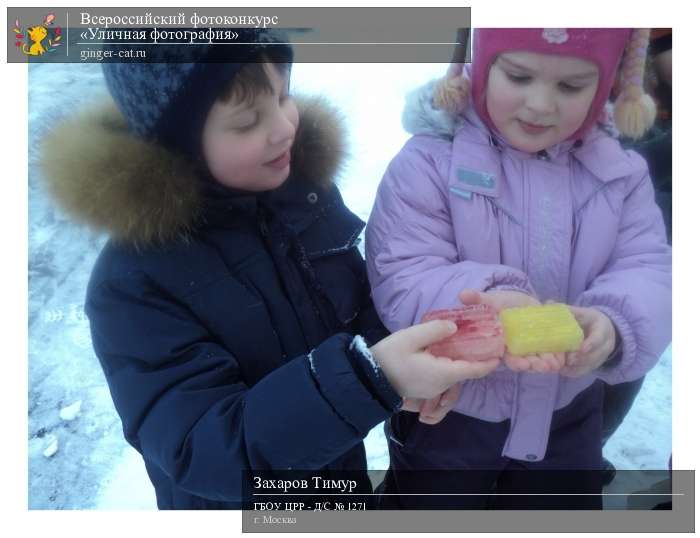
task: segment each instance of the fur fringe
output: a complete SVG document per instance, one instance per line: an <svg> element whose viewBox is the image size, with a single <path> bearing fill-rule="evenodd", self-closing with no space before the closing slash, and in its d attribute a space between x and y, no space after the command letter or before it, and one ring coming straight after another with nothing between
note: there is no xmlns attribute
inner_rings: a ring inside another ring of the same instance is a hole
<svg viewBox="0 0 700 538"><path fill-rule="evenodd" d="M108 103L96 105L56 126L43 141L40 164L49 194L70 217L98 231L108 233L115 241L131 243L138 248L188 237L197 222L202 203L195 163L153 142L139 138L129 132L126 122L111 99ZM300 122L292 151L292 171L304 180L323 186L330 186L346 154L346 134L340 113L322 98L300 98L296 100L300 115Z"/></svg>

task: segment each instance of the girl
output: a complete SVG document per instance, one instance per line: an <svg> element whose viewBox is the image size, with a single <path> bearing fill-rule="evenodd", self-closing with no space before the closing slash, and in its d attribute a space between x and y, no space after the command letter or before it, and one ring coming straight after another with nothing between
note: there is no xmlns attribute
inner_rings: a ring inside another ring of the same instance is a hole
<svg viewBox="0 0 700 538"><path fill-rule="evenodd" d="M427 426L410 413L395 414L389 425L391 467L384 486L386 492L487 492L600 493L600 475L592 471L573 478L556 473L512 472L519 470L599 470L601 462L601 382L614 384L637 379L652 367L671 339L671 255L645 162L635 153L622 150L605 119L605 104L620 70L621 92L615 108L615 124L625 135L639 137L654 120L653 102L640 90L649 31L622 29L482 29L474 32L473 64L463 79L460 68L412 96L413 109L403 117L414 136L391 163L381 183L367 230L368 271L378 314L393 331L417 323L426 311L485 301L499 309L555 301L569 304L586 336L578 352L521 357L506 355L501 366L485 378L466 382L454 410L439 425ZM600 508L600 496L577 497L494 496L490 506L514 508ZM485 507L488 497L464 495L448 501L439 496L385 497L386 507ZM471 470L469 476L433 473L417 476L402 470ZM422 413L430 416L434 401L423 404Z"/></svg>
<svg viewBox="0 0 700 538"><path fill-rule="evenodd" d="M241 30L241 41L260 44L225 49L225 64L212 46L159 47L160 63L103 65L107 86L117 105L91 111L60 126L46 142L45 171L52 194L72 215L111 235L94 267L85 302L95 350L104 372L128 442L142 454L161 509L240 508L245 500L243 472L322 471L327 479L340 471L355 470L363 476L355 493L371 493L362 441L370 429L402 405L402 397L434 397L464 378L483 375L495 364L474 367L430 356L422 348L457 329L450 322L426 324L388 337L371 304L364 264L355 244L364 223L347 209L332 182L343 148L336 114L320 101L298 107L288 93L291 50L265 33ZM185 50L191 63L167 63Z"/></svg>

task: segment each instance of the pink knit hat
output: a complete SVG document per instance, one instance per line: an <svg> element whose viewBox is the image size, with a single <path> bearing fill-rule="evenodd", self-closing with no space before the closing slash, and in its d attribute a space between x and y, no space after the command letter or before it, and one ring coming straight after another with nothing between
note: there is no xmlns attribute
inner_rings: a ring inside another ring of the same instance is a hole
<svg viewBox="0 0 700 538"><path fill-rule="evenodd" d="M592 127L601 116L606 102L616 81L619 66L622 74L620 94L615 106L615 123L621 134L635 138L640 137L654 123L655 107L653 100L641 90L650 30L614 29L604 28L592 29L576 28L570 29L510 28L506 29L479 29L474 31L473 62L471 73L471 97L476 111L486 124L495 129L487 111L485 94L490 67L501 53L509 51L520 51L576 57L593 62L599 68L599 84L587 117L579 129L570 138L579 138ZM461 65L453 64L443 81L436 87L435 102L438 107L454 111L465 107L469 90L469 84L461 75Z"/></svg>

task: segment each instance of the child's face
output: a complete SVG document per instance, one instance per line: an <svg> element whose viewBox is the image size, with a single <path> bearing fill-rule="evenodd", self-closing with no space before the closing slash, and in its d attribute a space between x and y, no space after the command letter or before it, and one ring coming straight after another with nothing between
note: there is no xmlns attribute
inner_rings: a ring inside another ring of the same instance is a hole
<svg viewBox="0 0 700 538"><path fill-rule="evenodd" d="M298 109L287 92L289 74L282 76L269 62L264 66L273 89L271 93L259 92L251 104L233 99L225 103L217 101L210 110L203 129L203 154L210 172L217 181L229 187L257 192L275 189L287 179L290 171L290 151L299 121Z"/></svg>
<svg viewBox="0 0 700 538"><path fill-rule="evenodd" d="M597 67L594 63L578 58L526 52L508 52L499 56L490 69L486 95L486 105L490 118L498 130L513 147L522 151L535 152L548 148L567 139L577 131L587 117L590 106L596 94L599 76Z"/></svg>

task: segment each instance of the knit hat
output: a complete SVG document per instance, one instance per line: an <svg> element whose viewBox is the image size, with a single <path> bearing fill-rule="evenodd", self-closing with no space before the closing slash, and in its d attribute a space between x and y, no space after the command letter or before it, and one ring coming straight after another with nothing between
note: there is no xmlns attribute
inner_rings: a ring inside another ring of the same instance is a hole
<svg viewBox="0 0 700 538"><path fill-rule="evenodd" d="M253 44L234 46L204 44L182 45L159 45L150 55L149 60L153 63L104 63L103 70L108 89L126 120L131 131L139 137L153 140L167 148L176 150L190 157L199 157L201 134L208 112L223 89L249 61L254 61L259 54L266 51L291 63L293 56L291 47L284 43L284 36L272 30L248 29L236 29L240 42Z"/></svg>
<svg viewBox="0 0 700 538"><path fill-rule="evenodd" d="M605 106L617 77L619 68L621 75L620 94L614 106L614 121L621 134L638 139L653 124L656 111L654 102L643 90L643 77L649 37L649 29L555 29L522 29L479 29L474 31L473 62L470 84L464 84L462 69L455 69L454 63L447 74L437 86L434 95L434 103L440 108L451 110L463 108L470 93L476 111L486 124L495 129L487 110L485 94L490 67L500 54L509 51L522 51L575 57L590 61L597 65L599 72L598 87L587 116L582 125L569 139L576 140L586 133L603 115ZM460 86L463 91L454 91Z"/></svg>

